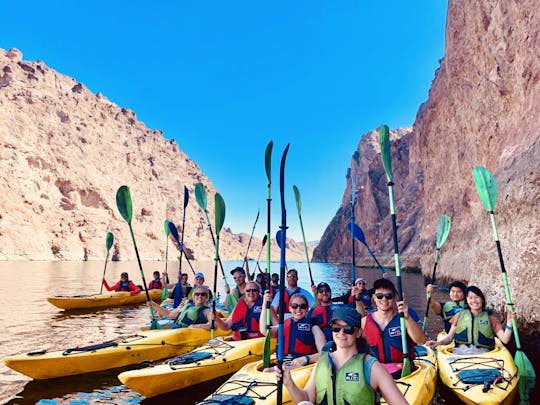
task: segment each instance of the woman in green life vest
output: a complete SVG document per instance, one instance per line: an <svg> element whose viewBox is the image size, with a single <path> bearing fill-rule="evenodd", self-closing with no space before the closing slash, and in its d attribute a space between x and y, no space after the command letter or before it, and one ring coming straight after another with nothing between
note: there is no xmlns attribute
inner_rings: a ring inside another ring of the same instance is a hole
<svg viewBox="0 0 540 405"><path fill-rule="evenodd" d="M475 286L469 286L466 290L466 299L469 309L465 309L455 315L450 320L451 328L446 336L435 342L433 341L427 342L428 346L435 347L439 344L448 344L455 340L456 346L453 353L460 354L471 354L475 352L486 352L492 350L495 345L495 337L498 337L505 345L509 342L513 334L512 321L516 314L507 310L507 316L506 325L503 327L500 321L494 316L489 314L485 309L486 305L485 297L481 290Z"/></svg>
<svg viewBox="0 0 540 405"><path fill-rule="evenodd" d="M172 328L181 328L186 327L210 329L211 325L211 310L207 305L210 293L208 288L205 286L197 286L193 292L193 302L188 302L184 305L171 310L162 307L158 304L152 301L149 302L159 315L160 316L164 316L170 319L176 319Z"/></svg>
<svg viewBox="0 0 540 405"><path fill-rule="evenodd" d="M283 378L283 382L287 389L293 402L298 403L306 401L316 404L341 405L346 404L353 405L376 404L376 392L379 392L388 404L408 404L399 390L393 378L379 362L372 356L367 354L368 348L367 344L361 336L362 332L360 325L361 316L357 311L349 307L338 307L334 312L330 323L335 346L323 351L304 389L299 388L291 378L290 370L284 365L282 374L276 366L275 371L277 379Z"/></svg>

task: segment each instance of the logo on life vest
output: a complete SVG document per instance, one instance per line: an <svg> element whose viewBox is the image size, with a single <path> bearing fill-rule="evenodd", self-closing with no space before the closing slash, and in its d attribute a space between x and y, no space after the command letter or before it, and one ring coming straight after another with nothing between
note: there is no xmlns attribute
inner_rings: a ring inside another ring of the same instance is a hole
<svg viewBox="0 0 540 405"><path fill-rule="evenodd" d="M310 331L311 327L311 325L307 323L303 323L298 325L298 330L303 331Z"/></svg>
<svg viewBox="0 0 540 405"><path fill-rule="evenodd" d="M401 330L399 326L395 327L389 328L389 335L390 337L394 337L401 336Z"/></svg>
<svg viewBox="0 0 540 405"><path fill-rule="evenodd" d="M489 324L489 320L480 319L479 321L480 325L487 325Z"/></svg>
<svg viewBox="0 0 540 405"><path fill-rule="evenodd" d="M256 313L261 313L262 309L262 306L255 306L253 312Z"/></svg>
<svg viewBox="0 0 540 405"><path fill-rule="evenodd" d="M359 380L359 373L357 372L346 372L345 375L345 381L348 382L358 382Z"/></svg>

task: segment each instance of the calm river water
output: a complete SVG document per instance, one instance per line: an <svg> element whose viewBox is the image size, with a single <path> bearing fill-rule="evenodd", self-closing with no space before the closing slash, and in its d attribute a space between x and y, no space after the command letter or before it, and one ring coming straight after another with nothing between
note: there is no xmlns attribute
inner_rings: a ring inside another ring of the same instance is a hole
<svg viewBox="0 0 540 405"><path fill-rule="evenodd" d="M0 286L0 358L12 354L20 354L40 349L57 350L107 341L119 336L134 334L149 321L148 309L146 305L81 312L64 312L48 303L45 297L57 295L75 295L99 293L103 267L103 262L2 262L0 266L0 273L3 281ZM167 403L190 404L205 397L216 389L225 378L152 399L146 399L122 385L117 378L118 370L53 380L33 380L8 368L0 362L0 403L15 404L68 404L75 405L98 404L162 404ZM312 267L315 282L326 281L331 285L334 295L346 292L350 284L351 270L350 265L342 266L314 263ZM418 274L402 274L403 289L410 304L422 318L426 304L422 277ZM135 284L140 283L140 275L136 262L109 262L106 279L111 282L118 281L121 271L128 271ZM299 284L309 290L309 279L306 263L289 262L287 267L299 269ZM212 284L214 262L195 262L196 270L205 273L208 286ZM357 275L366 278L369 285L381 275L379 269L357 269ZM165 262L146 262L144 266L147 282L151 279L152 271L165 269ZM428 331L432 338L443 327L439 317L430 316ZM452 404L458 402L442 389L435 400L437 404ZM169 274L175 274L177 262L169 262ZM223 263L226 268L232 268L242 263L232 261ZM448 297L442 292L436 292L434 299L444 300ZM272 271L279 272L279 263L272 263ZM222 280L219 276L219 290L222 291ZM533 360L538 365L538 355ZM395 282L395 274L390 278ZM233 282L229 275L229 284Z"/></svg>

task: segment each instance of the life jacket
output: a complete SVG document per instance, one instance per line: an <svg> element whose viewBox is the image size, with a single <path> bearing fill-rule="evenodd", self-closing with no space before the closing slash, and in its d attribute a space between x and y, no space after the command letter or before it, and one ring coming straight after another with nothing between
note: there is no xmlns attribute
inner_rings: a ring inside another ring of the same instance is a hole
<svg viewBox="0 0 540 405"><path fill-rule="evenodd" d="M118 287L115 291L130 291L129 288L129 286L131 282L131 280L126 280L128 281L121 281Z"/></svg>
<svg viewBox="0 0 540 405"><path fill-rule="evenodd" d="M239 300L232 314L232 320L233 340L241 340L247 338L252 338L265 336L259 332L259 320L263 303L262 298L260 298L250 309L244 299ZM247 333L247 337L242 336L244 332Z"/></svg>
<svg viewBox="0 0 540 405"><path fill-rule="evenodd" d="M240 293L238 286L236 286L231 290L230 294L237 299L237 301L245 294Z"/></svg>
<svg viewBox="0 0 540 405"><path fill-rule="evenodd" d="M494 334L488 314L486 311L482 311L479 315L473 316L469 309L464 309L461 313L457 325L455 336L455 340L456 344L473 344L478 347L493 349L495 345Z"/></svg>
<svg viewBox="0 0 540 405"><path fill-rule="evenodd" d="M205 306L197 306L188 302L182 309L179 314L174 323L174 328L183 328L188 327L193 324L202 324L208 322L203 312L208 308Z"/></svg>
<svg viewBox="0 0 540 405"><path fill-rule="evenodd" d="M289 307L289 303L291 296L297 293L300 293L301 291L300 287L298 287L291 293L288 292L290 291L286 288L284 288L284 313L290 313ZM279 304L278 306L277 313L279 313Z"/></svg>
<svg viewBox="0 0 540 405"><path fill-rule="evenodd" d="M366 354L356 354L344 364L342 368L336 372L332 360L327 351L323 351L316 365L315 372L316 400L316 405L346 405L350 404L367 405L371 405L375 404L375 394L372 388L366 381L364 363Z"/></svg>
<svg viewBox="0 0 540 405"><path fill-rule="evenodd" d="M446 301L442 307L441 317L443 318L445 331L448 333L450 329L451 325L449 321L454 315L460 312L467 307L465 301L454 302L452 301Z"/></svg>
<svg viewBox="0 0 540 405"><path fill-rule="evenodd" d="M163 288L163 284L162 284L161 280L157 279L157 280L155 279L151 281L148 286L148 289L161 289Z"/></svg>
<svg viewBox="0 0 540 405"><path fill-rule="evenodd" d="M276 293L279 289L279 285L274 285L270 284L269 289L272 295L272 298L274 298L276 294Z"/></svg>
<svg viewBox="0 0 540 405"><path fill-rule="evenodd" d="M313 354L317 352L315 341L312 331L312 326L309 320L305 318L297 322L292 319L294 318L289 318L284 321L284 347L283 354L290 354L296 357Z"/></svg>
<svg viewBox="0 0 540 405"><path fill-rule="evenodd" d="M382 331L376 322L372 313L368 313L366 317L366 321L364 329L364 335L374 356L382 363L403 363L403 350L401 337L400 316L398 312ZM414 343L407 334L409 352L408 353L411 361L415 358L414 349Z"/></svg>
<svg viewBox="0 0 540 405"><path fill-rule="evenodd" d="M363 304L366 309L371 309L372 305L371 295L369 290L364 290L360 295L360 300ZM351 294L350 294L347 299L347 304L351 304L355 302L355 297Z"/></svg>
<svg viewBox="0 0 540 405"><path fill-rule="evenodd" d="M325 306L321 305L317 305L311 309L308 313L307 318L313 321L316 325L320 327L323 332L325 336L327 341L333 340L332 331L329 325L330 321L331 321L333 312L335 307L334 305Z"/></svg>

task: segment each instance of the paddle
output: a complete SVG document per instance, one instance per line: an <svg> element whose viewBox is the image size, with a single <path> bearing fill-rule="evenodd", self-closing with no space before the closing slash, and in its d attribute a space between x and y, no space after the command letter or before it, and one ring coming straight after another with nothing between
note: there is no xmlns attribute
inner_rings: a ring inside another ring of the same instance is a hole
<svg viewBox="0 0 540 405"><path fill-rule="evenodd" d="M260 210L259 209L254 223L248 244L246 251L246 253L244 257L248 258L248 254L253 236L256 225L259 218L260 212Z"/></svg>
<svg viewBox="0 0 540 405"><path fill-rule="evenodd" d="M497 187L495 179L486 167L478 166L473 169L473 176L479 196L485 208L488 212L490 216L493 231L501 269L508 309L509 311L514 312L514 304L512 303L507 275L505 267L497 228L495 219L494 210L497 199ZM519 337L516 319L512 317L512 326L517 350L515 354L514 361L519 372L522 377L531 378L537 378L531 362L524 353L522 349Z"/></svg>
<svg viewBox="0 0 540 405"><path fill-rule="evenodd" d="M295 197L299 220L300 222L302 235L308 268L311 284L314 285L314 281L313 279L308 250L307 244L305 236L302 218L301 213L301 196L298 187L295 185L293 185L293 190Z"/></svg>
<svg viewBox="0 0 540 405"><path fill-rule="evenodd" d="M266 276L269 283L270 283L271 250L271 161L273 145L273 141L269 141L265 150L265 168L267 179L267 233L265 237L269 241L267 245L267 257ZM268 305L266 311L266 331L263 352L263 367L266 368L270 367L271 332L270 330L271 320L270 305Z"/></svg>
<svg viewBox="0 0 540 405"><path fill-rule="evenodd" d="M355 247L353 229L354 231L355 217L355 210L356 190L356 186L354 174L351 169L350 178L351 176L351 208L350 225L351 237L352 259L351 258L352 263L351 272L352 276L352 280L353 284L356 279L355 253Z"/></svg>
<svg viewBox="0 0 540 405"><path fill-rule="evenodd" d="M143 269L131 224L133 212L132 202L129 187L124 185L117 190L116 197L117 208L123 218L128 224L138 264L142 279L142 283L144 288L148 304L151 300L148 291ZM149 305L151 320L151 329L155 329L159 328L159 324L155 318L153 309L151 305Z"/></svg>
<svg viewBox="0 0 540 405"><path fill-rule="evenodd" d="M179 267L178 272L179 274L177 283L176 288L174 291L174 300L173 307L175 308L179 306L181 302L182 296L181 278L182 270L182 259L184 255L183 245L184 243L185 218L186 214L186 209L188 204L189 198L189 190L185 185L184 187L183 215L182 220L182 235L181 239L178 244L182 246L182 249L180 250ZM187 261L193 273L195 274L194 270L189 261Z"/></svg>
<svg viewBox="0 0 540 405"><path fill-rule="evenodd" d="M436 235L436 249L433 269L430 284L435 284L435 276L441 247L442 247L446 240L450 231L451 224L451 220L447 215L442 215L439 220ZM430 304L432 296L432 292L428 293L426 310L423 322L422 329L425 334L426 330Z"/></svg>
<svg viewBox="0 0 540 405"><path fill-rule="evenodd" d="M389 197L390 211L391 215L393 236L394 254L394 258L396 273L398 300L403 301L400 260L398 244L397 231L396 216L394 203L393 180L390 150L389 129L387 125L382 125L379 131L379 141L383 166L386 174ZM409 375L411 371L410 361L408 349L406 328L404 314L400 311L400 320L401 336L403 352L403 362L402 377Z"/></svg>
<svg viewBox="0 0 540 405"><path fill-rule="evenodd" d="M267 241L267 237L266 233L263 237L262 242L258 255L256 265L256 267L260 269L260 267L259 262L262 251Z"/></svg>
<svg viewBox="0 0 540 405"><path fill-rule="evenodd" d="M219 193L216 193L214 199L215 197L215 217L214 215L216 235L215 252L214 280L213 292L215 298L217 296L217 285L218 263L220 259L219 256L219 248L220 232L224 222L225 216L225 205L224 201L222 197ZM215 322L216 306L216 299L212 299L212 311L214 316L211 322L211 339L214 339Z"/></svg>
<svg viewBox="0 0 540 405"><path fill-rule="evenodd" d="M357 239L363 244L364 244L372 258L373 258L379 268L383 274L383 277L385 277L386 273L385 269L381 266L370 247L369 246L366 241L365 236L363 231L357 224L353 224L353 228L352 232L353 236Z"/></svg>
<svg viewBox="0 0 540 405"><path fill-rule="evenodd" d="M167 280L163 280L163 282L161 300L162 301L166 299L168 295L168 291L165 285L168 284L168 271L167 273L168 263L168 245L170 232L169 225L169 221L165 219L164 224L164 229L166 237L166 242L165 263L165 272L167 279Z"/></svg>
<svg viewBox="0 0 540 405"><path fill-rule="evenodd" d="M170 232L179 247L182 256L183 253L193 274L195 275L196 273L192 265L190 260L185 253L184 247L179 235L176 225L172 222L169 222L169 226Z"/></svg>
<svg viewBox="0 0 540 405"><path fill-rule="evenodd" d="M106 252L107 250L105 261L102 279L103 281L105 278L105 271L106 273L107 264L109 256L109 252L113 244L114 240L114 236L111 232L107 232L106 237ZM100 294L102 294L103 287L103 283L102 281L100 290Z"/></svg>
<svg viewBox="0 0 540 405"><path fill-rule="evenodd" d="M287 144L284 151L281 159L280 172L280 189L281 211L281 224L280 229L282 233L281 236L282 239L280 257L280 288L279 286L280 295L278 333L278 367L281 373L283 369L284 347L284 332L285 292L285 273L286 263L285 259L286 245L286 232L287 226L286 217L285 194L284 187L285 189L285 163L290 144ZM282 379L278 379L277 396L277 403L282 404L283 384Z"/></svg>

